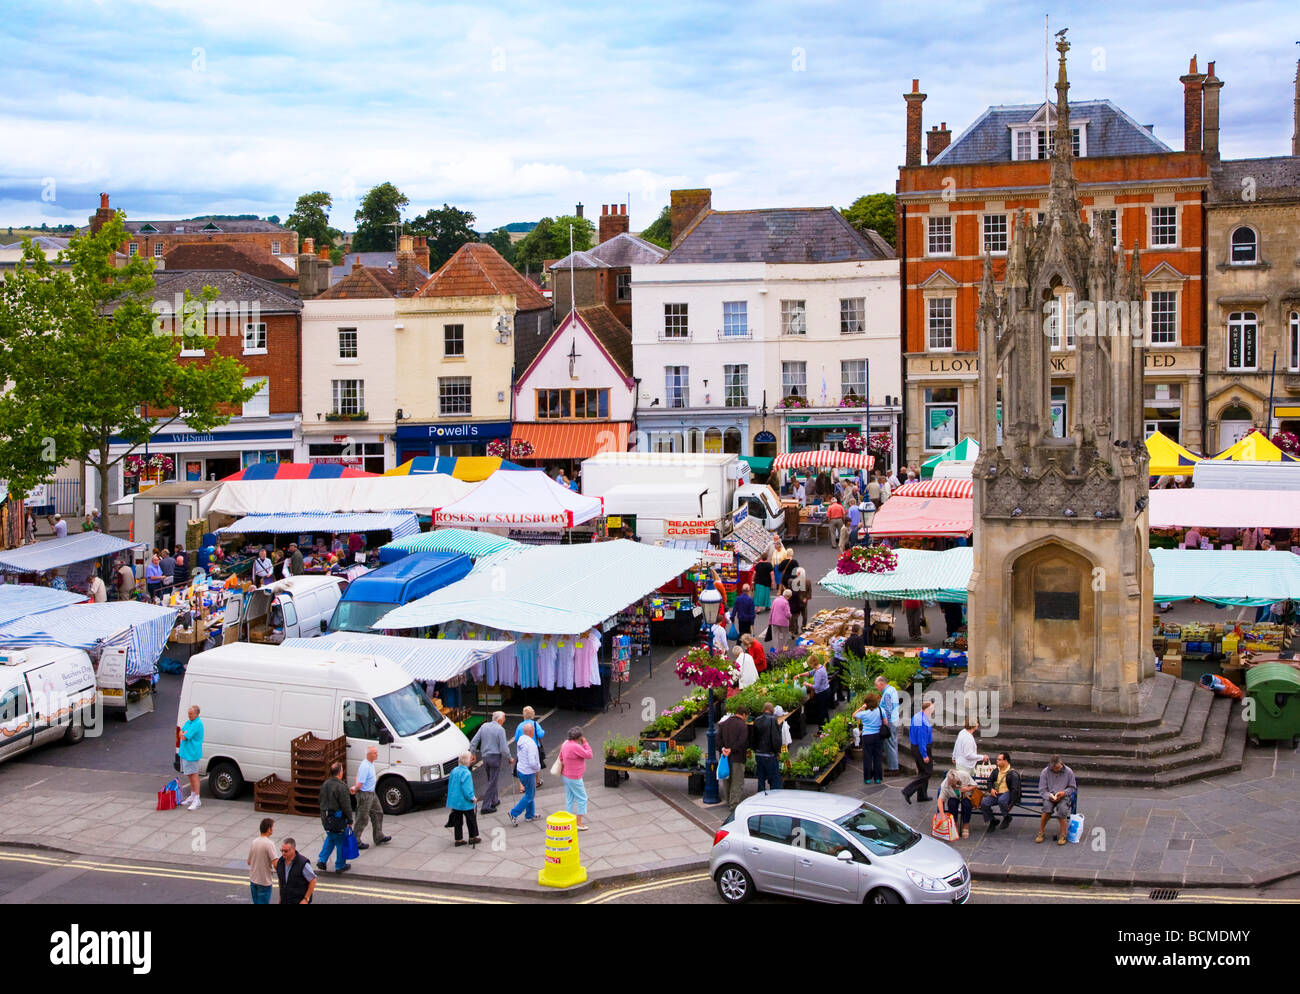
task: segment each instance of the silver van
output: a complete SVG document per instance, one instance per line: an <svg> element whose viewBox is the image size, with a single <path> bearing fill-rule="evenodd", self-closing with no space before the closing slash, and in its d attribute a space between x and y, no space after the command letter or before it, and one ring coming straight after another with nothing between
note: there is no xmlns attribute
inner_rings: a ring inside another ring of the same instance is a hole
<svg viewBox="0 0 1300 994"><path fill-rule="evenodd" d="M723 900L738 905L758 891L833 903L896 904L900 903L965 904L970 894L970 874L962 857L948 844L924 836L881 809L846 795L775 789L746 799L716 833L710 859L710 873Z"/></svg>

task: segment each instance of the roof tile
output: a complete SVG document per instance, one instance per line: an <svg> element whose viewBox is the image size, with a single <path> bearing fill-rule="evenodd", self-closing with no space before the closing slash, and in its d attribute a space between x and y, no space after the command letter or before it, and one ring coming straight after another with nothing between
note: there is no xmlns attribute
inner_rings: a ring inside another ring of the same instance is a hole
<svg viewBox="0 0 1300 994"><path fill-rule="evenodd" d="M535 285L519 273L491 246L483 243L467 243L460 248L429 280L415 296L429 297L516 296L516 309L522 311L549 309L550 304Z"/></svg>

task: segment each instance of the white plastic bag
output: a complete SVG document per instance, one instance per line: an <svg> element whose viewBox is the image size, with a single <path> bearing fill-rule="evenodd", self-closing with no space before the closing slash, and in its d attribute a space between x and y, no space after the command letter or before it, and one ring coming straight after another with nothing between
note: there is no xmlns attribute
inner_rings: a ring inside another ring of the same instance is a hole
<svg viewBox="0 0 1300 994"><path fill-rule="evenodd" d="M1080 843L1083 835L1085 819L1083 815L1078 813L1071 815L1068 825L1067 840L1070 843Z"/></svg>

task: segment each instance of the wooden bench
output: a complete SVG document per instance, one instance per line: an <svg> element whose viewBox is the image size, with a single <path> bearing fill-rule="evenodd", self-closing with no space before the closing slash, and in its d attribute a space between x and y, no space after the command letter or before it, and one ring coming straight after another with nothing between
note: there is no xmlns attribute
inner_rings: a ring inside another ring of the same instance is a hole
<svg viewBox="0 0 1300 994"><path fill-rule="evenodd" d="M1022 774L1020 778L1021 782L1021 801L1013 807L1009 817L1028 817L1037 818L1042 816L1042 797L1040 789L1040 777L1036 775L1026 775ZM994 777L991 776L982 780L976 779L977 783L987 796ZM1072 815L1077 813L1078 786L1071 796L1070 811ZM995 806L995 817L1001 817L1001 809Z"/></svg>

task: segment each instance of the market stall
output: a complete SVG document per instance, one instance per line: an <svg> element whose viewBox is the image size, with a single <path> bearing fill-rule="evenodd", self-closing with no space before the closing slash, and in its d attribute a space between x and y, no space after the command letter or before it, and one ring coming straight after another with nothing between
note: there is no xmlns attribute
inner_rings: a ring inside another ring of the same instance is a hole
<svg viewBox="0 0 1300 994"><path fill-rule="evenodd" d="M128 720L154 709L152 688L157 660L172 630L177 614L177 609L135 602L117 602L74 605L15 620L0 627L0 648L12 649L36 646L56 646L83 649L91 655L105 707L122 708Z"/></svg>
<svg viewBox="0 0 1300 994"><path fill-rule="evenodd" d="M857 453L834 449L782 453L775 457L772 463L772 470L785 471L795 469L840 469L870 471L874 465L874 457L865 453Z"/></svg>
<svg viewBox="0 0 1300 994"><path fill-rule="evenodd" d="M1170 476L1190 476L1196 464L1203 458L1195 455L1185 448L1161 433L1157 431L1146 438L1145 443L1149 458L1148 473L1151 477Z"/></svg>
<svg viewBox="0 0 1300 994"><path fill-rule="evenodd" d="M894 540L915 539L919 541L942 539L969 539L973 529L973 500L969 498L891 496L875 514L870 526L870 533L873 541L883 538Z"/></svg>
<svg viewBox="0 0 1300 994"><path fill-rule="evenodd" d="M1208 457L1210 461L1263 462L1276 463L1300 463L1300 458L1284 452L1262 433L1256 429L1243 437L1227 449L1212 457Z"/></svg>
<svg viewBox="0 0 1300 994"><path fill-rule="evenodd" d="M0 573L6 573L23 584L40 584L82 595L84 600L90 578L96 567L96 561L138 547L136 543L91 530L0 551Z"/></svg>
<svg viewBox="0 0 1300 994"><path fill-rule="evenodd" d="M462 498L433 509L434 525L527 530L551 530L571 528L603 514L603 499L574 492L556 483L540 470L523 470L518 472L494 473Z"/></svg>
<svg viewBox="0 0 1300 994"><path fill-rule="evenodd" d="M239 481L351 479L373 477L379 475L336 463L282 463L261 462L251 464L235 473L222 478L221 482Z"/></svg>
<svg viewBox="0 0 1300 994"><path fill-rule="evenodd" d="M1300 500L1294 492L1280 491L1192 488L1182 489L1151 490L1149 494L1149 528L1280 528L1291 529L1300 528Z"/></svg>
<svg viewBox="0 0 1300 994"><path fill-rule="evenodd" d="M34 585L5 583L0 585L0 626L16 620L84 602L86 598L78 593Z"/></svg>
<svg viewBox="0 0 1300 994"><path fill-rule="evenodd" d="M358 478L312 479L235 480L221 484L211 500L210 510L237 516L258 513L278 512L283 513L412 511L423 514L458 500L473 490L476 485L444 474L429 474L403 477L378 476Z"/></svg>
<svg viewBox="0 0 1300 994"><path fill-rule="evenodd" d="M396 539L417 535L419 531L417 514L409 511L387 511L389 512L355 513L337 512L253 513L240 518L230 525L217 529L216 534L324 536L389 532Z"/></svg>
<svg viewBox="0 0 1300 994"><path fill-rule="evenodd" d="M980 451L980 445L972 436L966 436L963 440L950 448L935 455L923 462L921 466L921 475L923 479L928 479L936 475L936 470L941 464L949 462L964 463L973 463L978 458Z"/></svg>
<svg viewBox="0 0 1300 994"><path fill-rule="evenodd" d="M422 456L412 458L398 466L384 472L384 476L398 476L444 474L466 482L481 482L498 470L520 470L524 467L495 456L442 457Z"/></svg>
<svg viewBox="0 0 1300 994"><path fill-rule="evenodd" d="M522 548L522 544L511 539L489 533L456 528L441 528L424 532L395 539L379 549L380 563L385 565L417 552L454 552L466 554L475 560L508 550Z"/></svg>
<svg viewBox="0 0 1300 994"><path fill-rule="evenodd" d="M899 497L948 498L973 499L973 479L928 479L904 483L893 491L891 498Z"/></svg>

